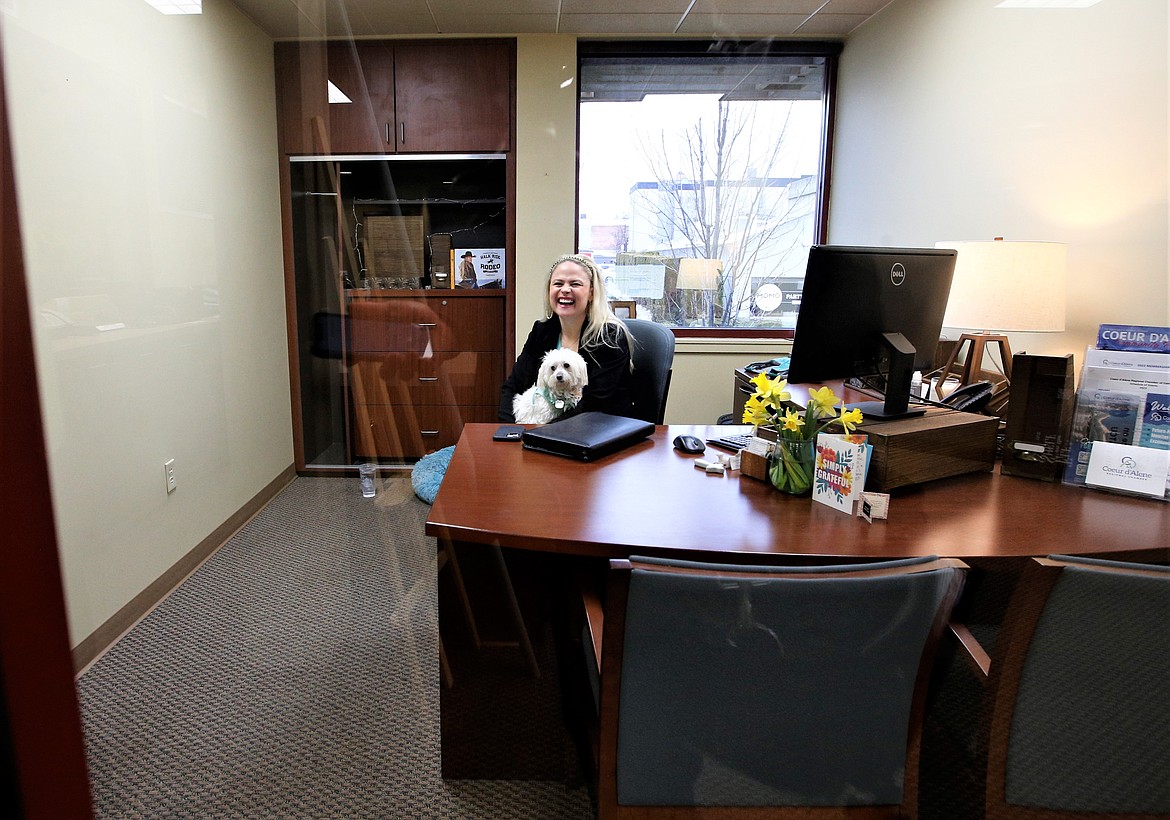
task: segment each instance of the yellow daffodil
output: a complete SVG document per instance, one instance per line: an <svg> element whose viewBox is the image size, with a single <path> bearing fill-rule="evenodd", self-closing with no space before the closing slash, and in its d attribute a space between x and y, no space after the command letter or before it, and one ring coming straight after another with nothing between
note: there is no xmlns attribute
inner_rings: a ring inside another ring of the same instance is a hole
<svg viewBox="0 0 1170 820"><path fill-rule="evenodd" d="M863 419L862 411L858 408L853 408L849 410L845 410L844 404L842 404L840 417L838 419L846 434L851 433L856 426L862 423Z"/></svg>
<svg viewBox="0 0 1170 820"><path fill-rule="evenodd" d="M790 394L787 388L787 381L783 379L770 380L762 371L751 380L756 389L755 395L759 397L764 403L776 408L782 403L790 399Z"/></svg>
<svg viewBox="0 0 1170 820"><path fill-rule="evenodd" d="M783 420L783 429L787 431L799 432L804 424L804 419L795 411L790 409L785 412Z"/></svg>
<svg viewBox="0 0 1170 820"><path fill-rule="evenodd" d="M813 412L816 417L835 415L834 405L840 400L834 393L832 388L826 386L821 388L809 391L809 407L813 409Z"/></svg>
<svg viewBox="0 0 1170 820"><path fill-rule="evenodd" d="M758 395L753 395L746 401L742 419L742 423L757 426L770 423L771 419L768 406L762 401Z"/></svg>

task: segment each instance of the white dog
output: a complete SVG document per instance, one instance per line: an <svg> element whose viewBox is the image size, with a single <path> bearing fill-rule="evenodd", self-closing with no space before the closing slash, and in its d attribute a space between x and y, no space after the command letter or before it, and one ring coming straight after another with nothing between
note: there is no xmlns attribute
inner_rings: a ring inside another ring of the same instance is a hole
<svg viewBox="0 0 1170 820"><path fill-rule="evenodd" d="M580 355L572 350L559 348L548 351L542 359L535 384L523 393L513 397L513 411L517 423L547 423L576 406L582 396L582 390L588 383L586 363Z"/></svg>

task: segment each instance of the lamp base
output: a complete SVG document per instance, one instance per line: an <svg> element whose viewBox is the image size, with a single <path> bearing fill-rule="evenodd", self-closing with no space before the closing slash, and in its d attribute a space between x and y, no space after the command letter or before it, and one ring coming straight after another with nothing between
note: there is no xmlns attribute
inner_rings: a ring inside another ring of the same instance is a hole
<svg viewBox="0 0 1170 820"><path fill-rule="evenodd" d="M1012 355L1007 337L1000 334L980 333L968 334L964 333L960 337L946 362L936 375L936 392L942 399L941 388L950 379L957 379L959 388L984 379L983 362L988 351L998 350L998 368L1003 377L1002 383L996 385L992 398L987 407L987 413L1002 416L1007 407L1011 377Z"/></svg>

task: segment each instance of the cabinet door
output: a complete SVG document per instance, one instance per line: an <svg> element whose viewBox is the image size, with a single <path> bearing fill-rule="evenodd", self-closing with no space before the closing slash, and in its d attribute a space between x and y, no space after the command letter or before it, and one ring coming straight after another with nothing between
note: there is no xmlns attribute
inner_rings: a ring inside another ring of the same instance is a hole
<svg viewBox="0 0 1170 820"><path fill-rule="evenodd" d="M328 81L350 102L336 101L329 103L329 129L332 153L390 153L395 151L394 55L390 46L383 42L359 42L331 43L328 47Z"/></svg>
<svg viewBox="0 0 1170 820"><path fill-rule="evenodd" d="M510 42L488 43L480 42L466 43L449 42L395 45L395 92L398 122L398 151L404 152L451 151L506 151L510 149L511 80L512 46Z"/></svg>

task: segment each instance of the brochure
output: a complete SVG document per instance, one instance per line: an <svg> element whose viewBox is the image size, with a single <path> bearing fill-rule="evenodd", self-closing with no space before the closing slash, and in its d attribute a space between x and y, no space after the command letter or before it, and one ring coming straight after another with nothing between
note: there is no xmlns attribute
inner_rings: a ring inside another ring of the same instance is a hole
<svg viewBox="0 0 1170 820"><path fill-rule="evenodd" d="M1170 353L1170 327L1161 327L1130 325L1103 324L1099 326L1097 347L1101 349L1143 351L1158 353Z"/></svg>
<svg viewBox="0 0 1170 820"><path fill-rule="evenodd" d="M1101 325L1098 335L1099 347L1087 349L1076 395L1064 483L1170 499L1170 477L1163 466L1170 457L1170 328L1122 325Z"/></svg>

